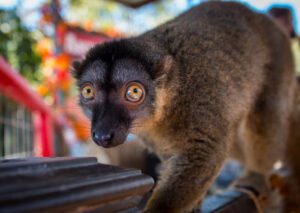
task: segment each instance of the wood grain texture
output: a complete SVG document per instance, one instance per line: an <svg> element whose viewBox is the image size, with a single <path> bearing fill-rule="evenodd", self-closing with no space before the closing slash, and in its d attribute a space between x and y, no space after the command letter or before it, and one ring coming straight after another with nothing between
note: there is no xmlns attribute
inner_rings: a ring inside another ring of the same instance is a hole
<svg viewBox="0 0 300 213"><path fill-rule="evenodd" d="M0 161L0 212L91 212L95 211L100 212L113 212L126 210L135 208L141 200L142 196L152 188L153 184L153 179L143 174L139 170L121 168L97 163L96 158L34 158L28 159L4 160Z"/></svg>

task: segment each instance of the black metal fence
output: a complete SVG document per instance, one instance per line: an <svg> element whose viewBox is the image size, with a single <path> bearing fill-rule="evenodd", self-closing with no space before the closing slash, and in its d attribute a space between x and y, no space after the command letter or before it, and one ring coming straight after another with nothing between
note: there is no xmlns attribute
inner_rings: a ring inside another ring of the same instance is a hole
<svg viewBox="0 0 300 213"><path fill-rule="evenodd" d="M4 96L0 95L0 158L7 158L28 157L33 156L34 129L33 124L32 113L27 109L23 106L11 100Z"/></svg>

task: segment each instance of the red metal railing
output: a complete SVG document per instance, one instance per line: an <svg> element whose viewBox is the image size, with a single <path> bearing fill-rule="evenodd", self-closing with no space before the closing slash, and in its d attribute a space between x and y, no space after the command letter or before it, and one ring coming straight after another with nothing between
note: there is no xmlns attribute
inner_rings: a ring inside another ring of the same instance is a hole
<svg viewBox="0 0 300 213"><path fill-rule="evenodd" d="M34 156L54 156L53 135L53 129L54 117L50 109L36 93L30 88L28 84L7 62L0 56L0 93L9 98L15 101L19 104L24 106L31 111L33 116L34 134Z"/></svg>

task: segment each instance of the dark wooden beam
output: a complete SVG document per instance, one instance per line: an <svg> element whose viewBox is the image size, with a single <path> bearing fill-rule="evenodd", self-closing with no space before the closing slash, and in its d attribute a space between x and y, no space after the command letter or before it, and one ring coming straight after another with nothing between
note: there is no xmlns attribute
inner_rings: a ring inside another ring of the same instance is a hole
<svg viewBox="0 0 300 213"><path fill-rule="evenodd" d="M153 179L143 174L138 170L121 168L113 166L100 164L93 158L27 158L29 159L0 160L0 212L83 212L137 212L139 203L141 208L145 201L141 203L140 202L144 195L152 189L153 185ZM257 212L254 203L248 195L241 192L232 189L216 194L205 199L201 209L201 213L230 213L234 212L251 213Z"/></svg>
<svg viewBox="0 0 300 213"><path fill-rule="evenodd" d="M143 174L138 170L121 168L97 163L96 158L32 158L34 159L0 160L0 212L85 212L89 211L106 212L115 212L133 209L138 205L144 194L150 190L153 186L153 179Z"/></svg>

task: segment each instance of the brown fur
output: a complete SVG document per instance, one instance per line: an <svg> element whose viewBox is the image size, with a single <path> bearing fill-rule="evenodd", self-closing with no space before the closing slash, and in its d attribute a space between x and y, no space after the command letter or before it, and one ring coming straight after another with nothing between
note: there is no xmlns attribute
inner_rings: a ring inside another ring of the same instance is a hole
<svg viewBox="0 0 300 213"><path fill-rule="evenodd" d="M166 66L159 66L162 72L153 81L155 85L155 99L151 106L152 113L140 120L140 128L135 129L140 137L145 139L145 143L163 159L163 169L160 180L151 197L144 212L188 212L202 200L207 190L217 175L230 152L234 153L237 158L244 162L249 174L255 173L267 178L275 161L282 159L286 143L289 137L290 119L293 110L296 87L296 81L289 40L285 34L269 19L264 15L254 12L240 4L228 2L208 2L192 9L173 20L155 29L137 37L116 42L105 46L106 50L113 51L113 45L121 44L118 51L125 49L138 50L139 54L129 54L125 57L132 57L136 60L145 62L157 58L172 57L172 64L169 59ZM86 62L103 58L94 48L88 56Z"/></svg>
<svg viewBox="0 0 300 213"><path fill-rule="evenodd" d="M290 120L290 133L288 138L288 142L286 152L286 156L287 166L289 170L290 174L286 179L287 191L283 194L286 196L285 205L284 207L286 212L300 212L300 203L299 205L300 197L300 153L299 151L300 139L300 92L299 77L298 79L298 90L295 94L295 101L294 105L295 107L292 113Z"/></svg>
<svg viewBox="0 0 300 213"><path fill-rule="evenodd" d="M166 166L160 182L148 204L146 212L160 212L163 208L165 212L183 212L192 209L203 196L221 167L231 146L241 146L243 160L248 170L254 172L268 176L275 161L281 159L288 134L289 117L291 112L296 81L288 38L269 20L265 16L254 13L242 6L234 3L206 3L143 36L159 37L165 44L172 43L169 51L173 51L175 62L180 61L181 68L175 66L170 74L178 77L165 83L164 89L157 89L157 100L165 100L158 102L154 115L160 115L161 119L156 118L147 122L149 128L142 131L155 141L153 146L156 152L172 157L165 161ZM170 98L163 98L166 91ZM193 29L202 29L195 33ZM183 76L181 69L186 69ZM167 29L172 33L166 34ZM179 22L181 27L176 27Z"/></svg>

